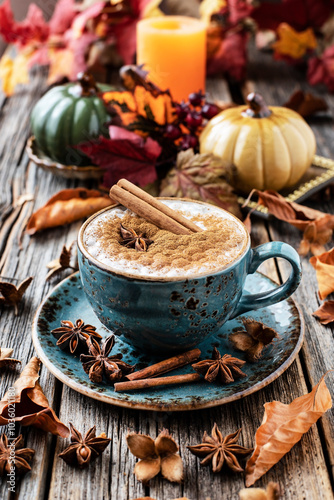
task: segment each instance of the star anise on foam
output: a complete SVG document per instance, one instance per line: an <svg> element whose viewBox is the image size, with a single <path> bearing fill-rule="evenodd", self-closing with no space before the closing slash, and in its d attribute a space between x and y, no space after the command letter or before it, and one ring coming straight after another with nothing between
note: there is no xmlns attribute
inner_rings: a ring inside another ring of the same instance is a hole
<svg viewBox="0 0 334 500"><path fill-rule="evenodd" d="M123 241L121 241L121 244L128 248L133 248L138 251L147 251L148 247L153 241L153 240L146 238L144 234L142 233L138 235L132 228L126 228L120 223L120 230Z"/></svg>
<svg viewBox="0 0 334 500"><path fill-rule="evenodd" d="M218 350L214 347L211 360L202 360L192 365L192 366L196 372L202 374L207 382L212 382L216 381L223 384L233 383L236 378L246 377L247 375L240 369L246 362L227 354L221 356Z"/></svg>
<svg viewBox="0 0 334 500"><path fill-rule="evenodd" d="M209 465L211 462L213 473L220 472L224 464L225 464L232 470L236 472L244 472L238 461L237 456L243 457L248 455L254 450L251 448L246 448L237 444L241 432L241 428L235 432L228 435L224 438L222 434L219 430L217 424L215 423L210 436L205 432L204 433L202 443L192 446L187 446L191 453L203 459L200 463L203 466Z"/></svg>
<svg viewBox="0 0 334 500"><path fill-rule="evenodd" d="M272 342L274 338L278 337L277 331L267 326L262 323L250 318L243 318L243 323L246 331L238 331L229 335L229 338L235 348L246 353L247 359L252 362L258 361L261 356L263 349Z"/></svg>
<svg viewBox="0 0 334 500"><path fill-rule="evenodd" d="M101 339L102 337L96 331L96 327L84 323L80 318L74 324L68 320L61 321L61 327L53 330L51 332L57 339L56 345L60 347L63 350L69 350L71 354L76 354L84 352L88 352L87 340L92 337L96 339Z"/></svg>
<svg viewBox="0 0 334 500"><path fill-rule="evenodd" d="M88 466L90 462L98 457L103 452L110 442L111 440L103 433L96 437L96 426L91 427L83 438L81 433L70 423L71 435L71 444L62 452L58 456L70 465L77 466L82 469Z"/></svg>
<svg viewBox="0 0 334 500"><path fill-rule="evenodd" d="M114 383L122 379L126 375L133 372L135 367L128 364L121 360L122 358L122 354L117 354L109 357L109 355L115 343L115 339L114 335L110 335L105 341L101 347L93 337L88 338L87 344L89 351L89 355L83 354L80 355L80 360L85 371L89 376L90 380L96 383L101 383L103 379L103 374L107 378L109 382Z"/></svg>
<svg viewBox="0 0 334 500"><path fill-rule="evenodd" d="M16 475L21 475L31 470L31 468L28 462L32 459L35 453L35 450L27 448L23 448L24 441L22 435L19 436L13 440L12 440L10 444L8 443L8 439L6 435L2 434L0 441L0 475L4 477L10 474L14 459L15 471Z"/></svg>
<svg viewBox="0 0 334 500"><path fill-rule="evenodd" d="M129 449L133 455L141 460L135 464L134 473L139 481L141 481L145 484L151 479L161 472L162 476L171 482L181 482L183 478L183 465L182 460L178 453L178 446L167 430L163 429L155 440L149 436L132 432L126 436L126 441Z"/></svg>

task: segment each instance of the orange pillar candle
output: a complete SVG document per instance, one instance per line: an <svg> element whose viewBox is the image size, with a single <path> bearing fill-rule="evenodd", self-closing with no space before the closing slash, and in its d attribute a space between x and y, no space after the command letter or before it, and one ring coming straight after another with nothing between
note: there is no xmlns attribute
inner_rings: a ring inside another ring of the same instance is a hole
<svg viewBox="0 0 334 500"><path fill-rule="evenodd" d="M149 79L163 90L169 89L175 101L187 100L190 92L205 91L206 42L206 25L198 19L180 16L167 16L144 19L137 23L137 65L144 64L144 69L149 70Z"/></svg>

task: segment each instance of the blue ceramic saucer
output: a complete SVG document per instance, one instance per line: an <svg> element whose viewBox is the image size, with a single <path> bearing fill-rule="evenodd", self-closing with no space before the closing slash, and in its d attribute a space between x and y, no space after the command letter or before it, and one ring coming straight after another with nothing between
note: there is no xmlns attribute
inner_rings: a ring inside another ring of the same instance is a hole
<svg viewBox="0 0 334 500"><path fill-rule="evenodd" d="M243 353L233 349L228 337L231 332L243 329L241 317L249 317L262 322L277 331L279 335L270 346L266 348L260 361L256 363L246 363L242 369L248 376L227 385L212 384L202 381L186 385L163 386L141 391L115 392L113 386L106 383L98 384L92 383L82 368L79 358L62 351L56 345L56 340L50 332L54 329L60 327L60 320L69 320L73 322L80 318L86 323L94 325L103 337L107 337L110 333L98 320L86 299L78 272L58 284L44 300L37 310L32 329L33 342L38 355L45 366L62 382L78 392L95 399L119 406L131 408L161 411L174 411L200 409L224 404L242 398L263 388L281 375L291 364L296 357L302 345L304 333L304 323L302 314L292 298L269 307L247 313L226 323L217 334L198 345L202 352L201 359L210 359L214 345L223 354L227 353L245 360ZM137 370L162 359L136 350L118 338L111 354L122 353L124 362L136 365ZM255 273L247 278L245 288L250 293L266 291L275 285L270 279L259 273ZM169 373L174 374L193 372L190 365Z"/></svg>

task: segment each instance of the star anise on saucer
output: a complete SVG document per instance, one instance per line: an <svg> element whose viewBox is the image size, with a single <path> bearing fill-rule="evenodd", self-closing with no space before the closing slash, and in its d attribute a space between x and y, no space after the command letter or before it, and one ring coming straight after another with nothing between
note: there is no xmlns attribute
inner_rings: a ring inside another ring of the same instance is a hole
<svg viewBox="0 0 334 500"><path fill-rule="evenodd" d="M92 337L96 339L101 339L102 337L96 331L96 327L85 323L79 318L74 324L68 320L61 321L61 327L51 331L52 334L58 339L56 345L63 350L69 350L71 354L76 354L86 352L88 352L87 340Z"/></svg>
<svg viewBox="0 0 334 500"><path fill-rule="evenodd" d="M111 440L103 433L96 437L96 426L91 427L83 438L81 433L70 423L71 435L71 444L62 452L58 456L70 465L77 466L82 469L88 466L90 462L99 456L103 452L110 442Z"/></svg>
<svg viewBox="0 0 334 500"><path fill-rule="evenodd" d="M27 448L23 448L23 443L24 443L22 435L19 436L13 440L12 440L10 444L8 443L8 439L6 435L2 434L0 441L0 475L4 477L11 473L11 468L13 464L13 459L15 466L15 472L17 475L21 475L31 470L31 468L28 462L32 459L35 453L35 450Z"/></svg>
<svg viewBox="0 0 334 500"><path fill-rule="evenodd" d="M191 453L203 459L200 463L203 466L209 465L211 462L213 473L220 472L224 464L225 464L232 470L236 472L244 472L238 461L237 456L243 457L248 455L254 450L251 448L246 448L237 444L241 431L240 429L233 433L228 435L224 438L222 434L219 430L216 422L209 437L205 431L203 436L202 443L192 446L187 446Z"/></svg>
<svg viewBox="0 0 334 500"><path fill-rule="evenodd" d="M212 382L216 381L223 384L227 384L233 382L237 378L246 377L247 375L240 369L246 362L227 354L221 356L218 350L214 347L211 360L202 360L192 365L192 366L196 372L202 374L207 382Z"/></svg>
<svg viewBox="0 0 334 500"><path fill-rule="evenodd" d="M245 328L245 331L237 331L229 335L229 338L235 348L246 353L247 359L252 362L258 361L261 356L263 349L272 342L274 338L278 337L277 331L267 326L262 323L250 318L243 318L243 324Z"/></svg>
<svg viewBox="0 0 334 500"><path fill-rule="evenodd" d="M148 247L153 241L153 240L146 238L144 234L142 233L138 235L132 228L126 228L120 223L120 230L123 241L121 241L121 244L128 248L133 248L138 251L147 251Z"/></svg>
<svg viewBox="0 0 334 500"><path fill-rule="evenodd" d="M128 364L121 360L123 354L117 354L109 357L109 355L115 343L115 339L114 335L110 335L105 341L101 347L92 336L90 337L87 343L89 351L89 355L83 354L80 355L80 360L85 371L89 376L90 380L95 383L101 383L103 379L103 374L109 382L113 383L119 381L126 375L133 372L135 367Z"/></svg>

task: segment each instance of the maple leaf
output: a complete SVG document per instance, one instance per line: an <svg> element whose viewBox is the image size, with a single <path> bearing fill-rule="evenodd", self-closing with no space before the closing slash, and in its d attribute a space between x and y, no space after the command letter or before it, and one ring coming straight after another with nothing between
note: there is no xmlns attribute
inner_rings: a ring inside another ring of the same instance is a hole
<svg viewBox="0 0 334 500"><path fill-rule="evenodd" d="M287 56L293 59L301 59L307 52L316 48L317 42L312 28L309 28L302 32L298 32L292 28L288 23L281 23L277 29L277 33L280 39L271 45L274 50L274 55L277 60L283 56Z"/></svg>
<svg viewBox="0 0 334 500"><path fill-rule="evenodd" d="M333 322L334 320L334 300L328 300L323 303L313 314L313 316L317 317L322 324L326 325Z"/></svg>
<svg viewBox="0 0 334 500"><path fill-rule="evenodd" d="M315 57L311 58L308 62L308 67L307 76L308 80L311 85L315 85L321 83L325 84L330 92L334 92L334 45L329 47L324 51L320 57Z"/></svg>
<svg viewBox="0 0 334 500"><path fill-rule="evenodd" d="M109 126L110 140L102 137L95 141L80 144L78 148L88 156L97 165L105 169L103 184L104 187L109 188L123 177L132 182L142 186L155 181L157 177L155 167L156 161L162 150L161 146L155 141L149 137L145 139L133 132L114 126Z"/></svg>
<svg viewBox="0 0 334 500"><path fill-rule="evenodd" d="M7 54L3 55L0 61L0 77L2 80L2 89L7 96L11 96L14 92L15 89L18 84L23 84L28 83L29 79L28 68L28 63L30 54L28 53L21 52L13 59Z"/></svg>
<svg viewBox="0 0 334 500"><path fill-rule="evenodd" d="M319 296L321 300L325 299L328 295L334 291L334 247L330 251L314 256L309 261L316 271L317 278L319 291Z"/></svg>
<svg viewBox="0 0 334 500"><path fill-rule="evenodd" d="M274 401L270 403L264 403L265 411L262 423L256 432L255 436L256 446L254 452L247 462L246 467L246 487L251 486L282 458L301 438L309 429L326 411L332 407L332 402L330 394L324 380L325 374L310 393L297 398L289 404L284 404L278 401Z"/></svg>
<svg viewBox="0 0 334 500"><path fill-rule="evenodd" d="M210 154L194 154L192 148L179 153L177 157L176 166L170 170L166 177L161 184L161 190L159 196L185 197L208 202L221 207L240 217L241 215L237 197L228 181L231 174L231 167L221 160Z"/></svg>
<svg viewBox="0 0 334 500"><path fill-rule="evenodd" d="M246 49L249 36L246 32L236 33L231 32L227 34L221 41L219 47L210 58L209 55L207 62L207 72L209 76L217 73L226 73L234 79L240 81L245 77L247 60L247 54Z"/></svg>
<svg viewBox="0 0 334 500"><path fill-rule="evenodd" d="M58 0L51 18L48 24L49 28L50 34L55 35L59 35L64 34L66 30L70 28L73 21L77 13L75 0Z"/></svg>
<svg viewBox="0 0 334 500"><path fill-rule="evenodd" d="M19 314L18 313L18 305L22 298L24 293L30 284L34 277L28 277L17 287L11 283L5 282L0 281L0 294L3 296L0 296L0 304L3 304L7 306L13 306L15 310L15 315Z"/></svg>
<svg viewBox="0 0 334 500"><path fill-rule="evenodd" d="M5 0L0 7L0 33L8 44L9 43L15 44L19 47L23 47L32 42L44 42L47 40L49 33L49 28L44 19L41 9L33 3L30 4L26 18L20 22L15 22L13 14L10 4L10 0Z"/></svg>

